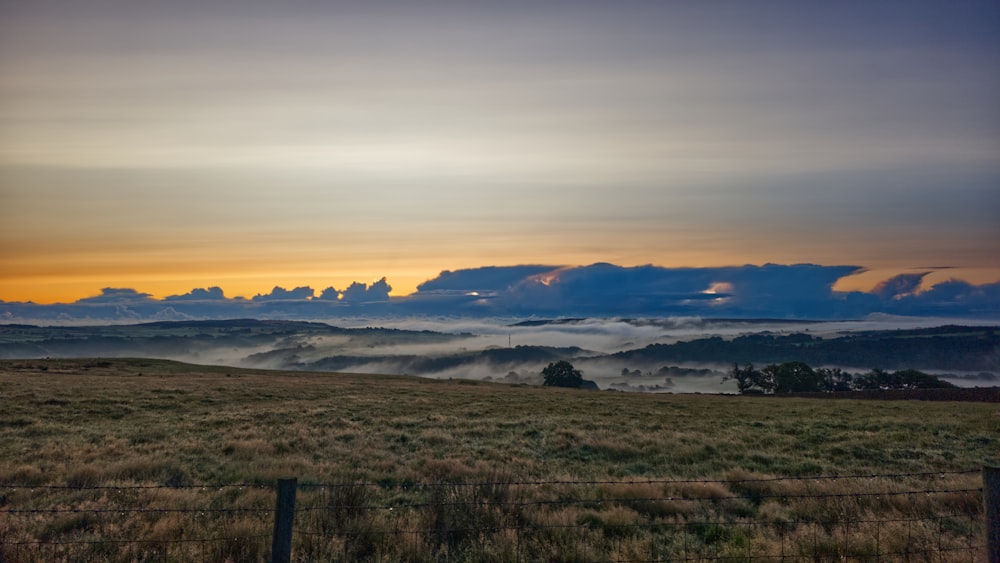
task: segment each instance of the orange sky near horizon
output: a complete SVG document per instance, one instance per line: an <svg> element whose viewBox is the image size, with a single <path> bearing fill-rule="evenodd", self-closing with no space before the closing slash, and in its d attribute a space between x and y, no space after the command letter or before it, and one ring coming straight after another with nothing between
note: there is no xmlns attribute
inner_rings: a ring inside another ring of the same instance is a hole
<svg viewBox="0 0 1000 563"><path fill-rule="evenodd" d="M313 287L317 296L327 287L332 286L342 290L355 281L370 284L378 279L374 277L313 275L291 276L235 276L210 283L201 278L165 278L156 275L123 277L119 281L100 275L89 278L27 281L15 283L0 280L0 290L8 301L34 302L40 304L71 303L80 299L99 295L104 287L131 288L159 299L172 295L184 294L195 288L221 287L228 298L239 297L250 298L258 294L268 294L275 285L288 289L303 286ZM996 282L1000 276L1000 270L957 269L934 272L925 278L924 287L955 278L978 284ZM895 270L873 270L843 278L833 288L837 291L869 291L880 282L902 272ZM418 272L412 275L389 276L388 281L393 288L391 295L398 297L408 295L416 291L417 285L437 275Z"/></svg>
<svg viewBox="0 0 1000 563"><path fill-rule="evenodd" d="M88 252L81 249L39 257L8 255L0 267L0 300L44 303L67 303L99 294L104 287L131 288L159 299L182 294L196 288L222 287L227 297L249 297L270 292L275 285L288 289L301 286L313 287L317 295L329 286L342 290L354 282L370 284L385 276L395 297L414 293L419 284L435 277L443 270L525 264L545 264L555 266L576 266L608 261L620 266L715 267L771 263L804 263L790 252L794 245L787 245L783 252L744 252L727 260L722 253L696 249L666 253L661 261L640 259L647 254L639 247L632 254L619 252L612 260L602 259L622 249L597 242L588 245L582 232L573 247L565 243L554 249L539 248L537 241L530 255L539 259L522 261L530 240L505 240L511 247L499 242L482 255L463 256L455 244L441 243L437 253L407 255L406 248L388 254L373 250L374 260L365 255L364 247L353 247L350 254L318 246L292 253L280 244L266 252L242 246L201 249L120 250L116 252ZM926 261L914 268L911 256L903 260L884 262L837 281L835 291L868 291L882 281L901 273L931 272L925 278L924 287L955 278L978 284L1000 282L1000 267L980 267L973 265L934 269L941 265ZM812 262L824 265L840 265L849 263L828 255L826 261ZM324 255L338 256L332 268ZM483 251L485 244L478 244L471 249Z"/></svg>

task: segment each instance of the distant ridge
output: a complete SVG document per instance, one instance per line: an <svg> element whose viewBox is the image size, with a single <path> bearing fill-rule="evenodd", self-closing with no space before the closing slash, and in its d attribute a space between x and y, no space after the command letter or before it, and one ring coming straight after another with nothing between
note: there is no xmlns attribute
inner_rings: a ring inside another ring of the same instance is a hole
<svg viewBox="0 0 1000 563"><path fill-rule="evenodd" d="M861 319L835 320L837 321L823 320L772 318L699 318L699 322L705 325L722 324L815 324L833 322L845 322L858 321ZM512 327L530 327L552 325L561 325L576 324L596 320L592 317L572 317L568 318L538 319L522 321L508 325ZM684 317L669 317L665 318L619 318L614 320L630 324L675 324Z"/></svg>
<svg viewBox="0 0 1000 563"><path fill-rule="evenodd" d="M0 358L87 357L146 357L283 369L359 370L386 373L430 375L478 371L484 375L503 375L510 371L537 373L546 363L566 359L578 364L590 376L600 374L610 377L641 372L645 378L660 373L665 366L695 365L720 370L735 363L763 365L798 360L814 366L835 366L853 369L915 369L959 372L978 381L994 381L1000 369L1000 327L951 325L901 330L861 330L825 338L802 332L768 332L760 318L735 337L710 336L637 347L622 339L621 350L609 354L589 349L585 339L593 336L590 330L580 335L582 346L573 345L574 329L570 328L556 345L545 345L546 327L588 322L599 323L599 319L535 319L507 326L520 328L523 346L500 346L500 337L484 340L469 332L454 333L374 327L344 328L320 322L241 319L198 321L161 321L131 325L63 326L0 325ZM662 321L652 319L627 321L639 327ZM713 325L699 320L696 329L702 334ZM662 319L664 334L678 326Z"/></svg>
<svg viewBox="0 0 1000 563"><path fill-rule="evenodd" d="M918 366L922 369L973 371L1000 371L1000 336L997 327L973 327L949 325L927 329L861 331L826 339L800 333L786 335L765 333L748 334L728 340L719 337L702 338L671 344L652 344L643 348L619 352L611 355L621 360L648 363L667 362L696 362L769 364L790 361L801 361L811 365L828 365L861 368L904 369Z"/></svg>
<svg viewBox="0 0 1000 563"><path fill-rule="evenodd" d="M170 321L156 321L139 323L134 326L164 328L213 328L278 327L282 326L293 327L324 328L339 330L345 330L327 323L311 321L258 319L250 318L231 319L192 320Z"/></svg>

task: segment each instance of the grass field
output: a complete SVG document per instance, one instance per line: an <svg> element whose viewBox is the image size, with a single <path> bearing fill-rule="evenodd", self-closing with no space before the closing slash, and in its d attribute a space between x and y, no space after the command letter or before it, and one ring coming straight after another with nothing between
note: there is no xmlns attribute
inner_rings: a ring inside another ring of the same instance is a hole
<svg viewBox="0 0 1000 563"><path fill-rule="evenodd" d="M296 476L301 483L346 483L352 486L302 489L301 506L339 505L342 509L302 512L295 524L315 534L296 536L296 552L301 559L462 560L645 560L691 553L756 557L783 551L863 559L922 545L937 545L933 560L970 560L969 545L981 545L981 498L976 491L931 495L907 491L977 489L981 481L975 473L891 478L757 481L764 478L965 471L999 461L1000 409L997 404L901 401L892 402L700 395L660 395L595 392L396 377L242 370L151 360L32 360L0 362L0 486L0 561L50 559L25 542L87 541L51 547L53 556L113 561L189 559L183 538L268 536L271 516L252 511L273 508L273 490L250 487L197 488L202 484L270 483L282 476ZM199 544L203 559L240 561L264 558L268 540ZM114 506L243 507L249 510L191 522L188 512L150 512L114 519ZM10 513L23 507L83 507L92 512ZM389 504L418 507L396 516L364 507ZM106 545L107 537L150 540L149 544ZM498 533L454 534L470 522ZM884 497L849 496L874 489L894 493ZM701 483L634 483L645 480L705 480ZM420 530L404 542L389 531ZM522 538L509 531L523 525L536 531ZM476 487L443 485L456 482L489 484ZM130 489L135 485L168 486L164 488ZM679 534L665 534L670 526L681 526ZM541 503L543 497L570 501Z"/></svg>

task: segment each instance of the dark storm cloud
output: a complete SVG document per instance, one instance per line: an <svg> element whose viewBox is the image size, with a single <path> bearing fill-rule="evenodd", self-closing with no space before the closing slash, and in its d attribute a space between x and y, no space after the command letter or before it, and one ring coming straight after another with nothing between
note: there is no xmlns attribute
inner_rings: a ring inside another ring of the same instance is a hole
<svg viewBox="0 0 1000 563"><path fill-rule="evenodd" d="M637 317L684 316L753 318L842 319L861 318L874 313L986 318L1000 316L1000 297L997 284L975 285L960 281L949 281L921 292L920 283L924 274L904 274L882 282L873 292L837 292L832 288L839 279L864 270L857 266L786 265L772 264L709 268L667 268L652 266L626 267L601 263L575 268L530 268L520 280L505 279L506 290L497 285L488 295L479 291L480 278L476 270L462 271L460 277L445 273L446 283L430 280L412 297L399 300L400 310L418 314L456 314L474 316L633 316ZM445 294L424 288L437 288L448 287ZM491 267L482 272L489 276L496 274Z"/></svg>
<svg viewBox="0 0 1000 563"><path fill-rule="evenodd" d="M521 265L517 266L489 266L485 267L441 272L436 278L429 280L418 286L418 292L424 293L438 291L458 291L462 292L485 291L504 291L527 278L556 270L559 266L531 265Z"/></svg>
<svg viewBox="0 0 1000 563"><path fill-rule="evenodd" d="M779 265L747 266L712 268L667 268L654 266L622 267L611 264L601 263L583 267L569 268L525 278L510 289L497 295L495 301L499 307L513 313L538 313L576 315L674 315L678 314L799 317L826 316L830 314L833 284L839 279L862 269L855 266Z"/></svg>
<svg viewBox="0 0 1000 563"><path fill-rule="evenodd" d="M925 291L905 295L883 304L886 310L898 315L929 316L962 316L982 318L1000 318L1000 282L976 285L960 280L949 280L938 284Z"/></svg>

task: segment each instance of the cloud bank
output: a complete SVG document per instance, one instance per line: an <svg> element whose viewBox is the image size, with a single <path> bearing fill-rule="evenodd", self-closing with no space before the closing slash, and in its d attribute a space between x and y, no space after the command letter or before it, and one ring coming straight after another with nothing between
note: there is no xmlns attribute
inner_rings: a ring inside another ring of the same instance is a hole
<svg viewBox="0 0 1000 563"><path fill-rule="evenodd" d="M568 267L542 265L496 266L448 271L420 285L416 293L402 297L390 297L391 286L385 277L371 284L355 282L341 291L330 286L318 293L311 287L281 288L248 299L226 296L220 287L196 288L187 293L158 299L132 288L105 288L100 294L70 303L45 305L28 302L0 302L0 321L10 323L134 322L148 320L222 319L227 318L298 319L445 317L476 318L649 317L755 318L834 320L863 318L875 314L976 319L1000 319L1000 282L977 285L954 279L925 288L924 273L905 273L883 281L869 292L836 292L833 288L838 279L865 271L860 266L787 265L773 264L707 268L625 267L599 262L588 266Z"/></svg>

